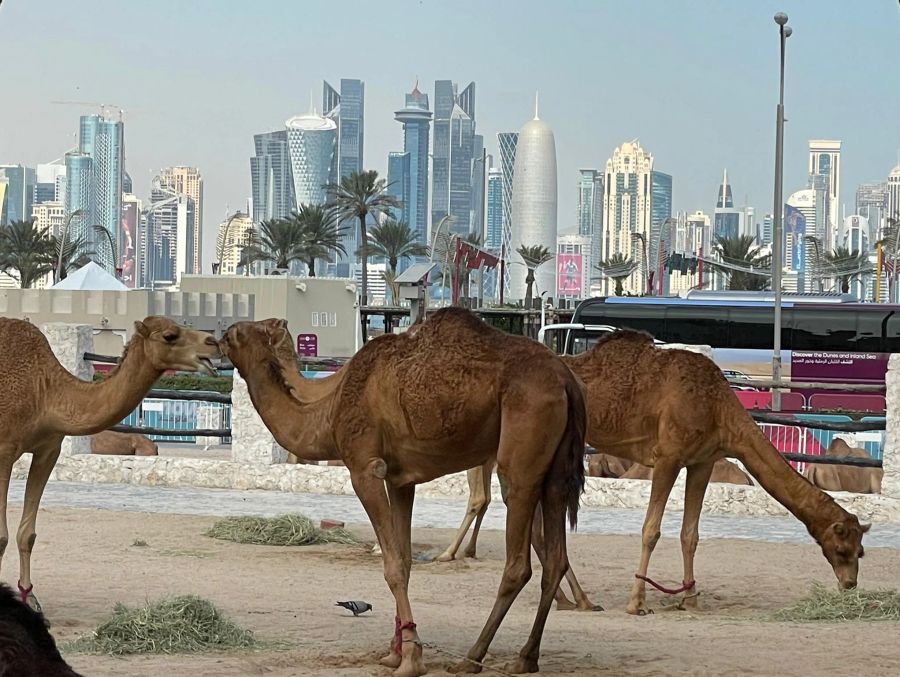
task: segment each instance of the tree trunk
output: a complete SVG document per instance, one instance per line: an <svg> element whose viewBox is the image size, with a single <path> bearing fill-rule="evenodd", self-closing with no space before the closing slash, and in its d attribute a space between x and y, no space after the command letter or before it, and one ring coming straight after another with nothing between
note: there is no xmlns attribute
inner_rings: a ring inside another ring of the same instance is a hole
<svg viewBox="0 0 900 677"><path fill-rule="evenodd" d="M524 305L526 309L531 309L533 297L533 285L535 281L534 269L528 268L526 279L526 293Z"/></svg>
<svg viewBox="0 0 900 677"><path fill-rule="evenodd" d="M845 294L849 293L850 289L849 281L849 277L843 277L841 280L841 291Z"/></svg>
<svg viewBox="0 0 900 677"><path fill-rule="evenodd" d="M362 258L360 301L360 305L365 306L368 302L368 275L367 270L368 256L367 235L364 215L359 217L361 260Z"/></svg>
<svg viewBox="0 0 900 677"><path fill-rule="evenodd" d="M316 277L315 270L315 258L310 258L307 263L308 269L308 277Z"/></svg>
<svg viewBox="0 0 900 677"><path fill-rule="evenodd" d="M622 278L615 278L615 296L622 296L624 291Z"/></svg>

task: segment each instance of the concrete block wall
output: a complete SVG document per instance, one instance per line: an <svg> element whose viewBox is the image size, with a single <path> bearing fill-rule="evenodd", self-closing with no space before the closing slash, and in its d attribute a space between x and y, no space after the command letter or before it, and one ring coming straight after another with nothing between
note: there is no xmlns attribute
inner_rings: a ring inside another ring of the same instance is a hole
<svg viewBox="0 0 900 677"><path fill-rule="evenodd" d="M47 339L54 354L63 367L80 379L87 381L91 381L93 377L93 364L82 359L85 352L94 352L92 325L84 324L47 323L39 327ZM87 454L91 452L89 437L66 437L63 442L61 452L62 456L74 454Z"/></svg>

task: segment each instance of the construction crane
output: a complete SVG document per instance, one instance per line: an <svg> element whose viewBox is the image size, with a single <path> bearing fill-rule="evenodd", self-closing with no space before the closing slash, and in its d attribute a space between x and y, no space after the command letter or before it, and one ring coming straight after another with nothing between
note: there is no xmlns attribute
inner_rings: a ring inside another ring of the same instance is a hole
<svg viewBox="0 0 900 677"><path fill-rule="evenodd" d="M52 100L50 104L61 105L94 106L98 107L102 116L107 117L106 109L118 110L118 118L120 122L124 121L125 109L115 104L109 104L100 102L84 101L60 100Z"/></svg>

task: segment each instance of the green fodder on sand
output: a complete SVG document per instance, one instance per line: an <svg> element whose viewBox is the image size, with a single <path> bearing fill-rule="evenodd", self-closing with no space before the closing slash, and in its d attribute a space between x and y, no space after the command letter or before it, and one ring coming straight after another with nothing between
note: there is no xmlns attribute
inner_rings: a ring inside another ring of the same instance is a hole
<svg viewBox="0 0 900 677"><path fill-rule="evenodd" d="M774 614L775 620L786 621L821 621L826 622L849 621L900 621L900 591L883 589L879 590L838 590L815 583L807 596L794 605L780 610Z"/></svg>
<svg viewBox="0 0 900 677"><path fill-rule="evenodd" d="M181 596L148 603L141 607L129 607L121 603L116 604L112 617L103 623L92 633L73 642L71 647L77 651L113 655L155 653L169 654L180 653L192 653L221 650L257 648L260 644L251 632L240 627L222 615L212 603L197 596Z"/></svg>
<svg viewBox="0 0 900 677"><path fill-rule="evenodd" d="M274 518L254 517L229 517L216 522L205 534L210 537L239 543L284 546L299 546L331 543L348 544L359 544L360 540L344 529L339 528L323 530L316 526L308 517L298 514L286 514Z"/></svg>

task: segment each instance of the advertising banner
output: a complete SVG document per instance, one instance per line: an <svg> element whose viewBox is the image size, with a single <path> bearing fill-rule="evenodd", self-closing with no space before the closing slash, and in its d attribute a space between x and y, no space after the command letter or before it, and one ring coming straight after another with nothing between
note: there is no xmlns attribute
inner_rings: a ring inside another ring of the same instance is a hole
<svg viewBox="0 0 900 677"><path fill-rule="evenodd" d="M128 201L123 203L122 207L118 240L119 249L118 256L118 264L122 269L122 283L131 288L135 288L137 284L137 262L136 247L137 243L138 203L134 201Z"/></svg>
<svg viewBox="0 0 900 677"><path fill-rule="evenodd" d="M796 271L802 271L805 269L804 256L804 237L806 234L806 223L805 216L796 208L785 203L784 210L784 223L785 251L790 247L791 252L790 269Z"/></svg>
<svg viewBox="0 0 900 677"><path fill-rule="evenodd" d="M578 298L582 296L582 286L583 256L580 254L558 254L556 258L557 264L557 296L561 298L565 297L572 298Z"/></svg>

